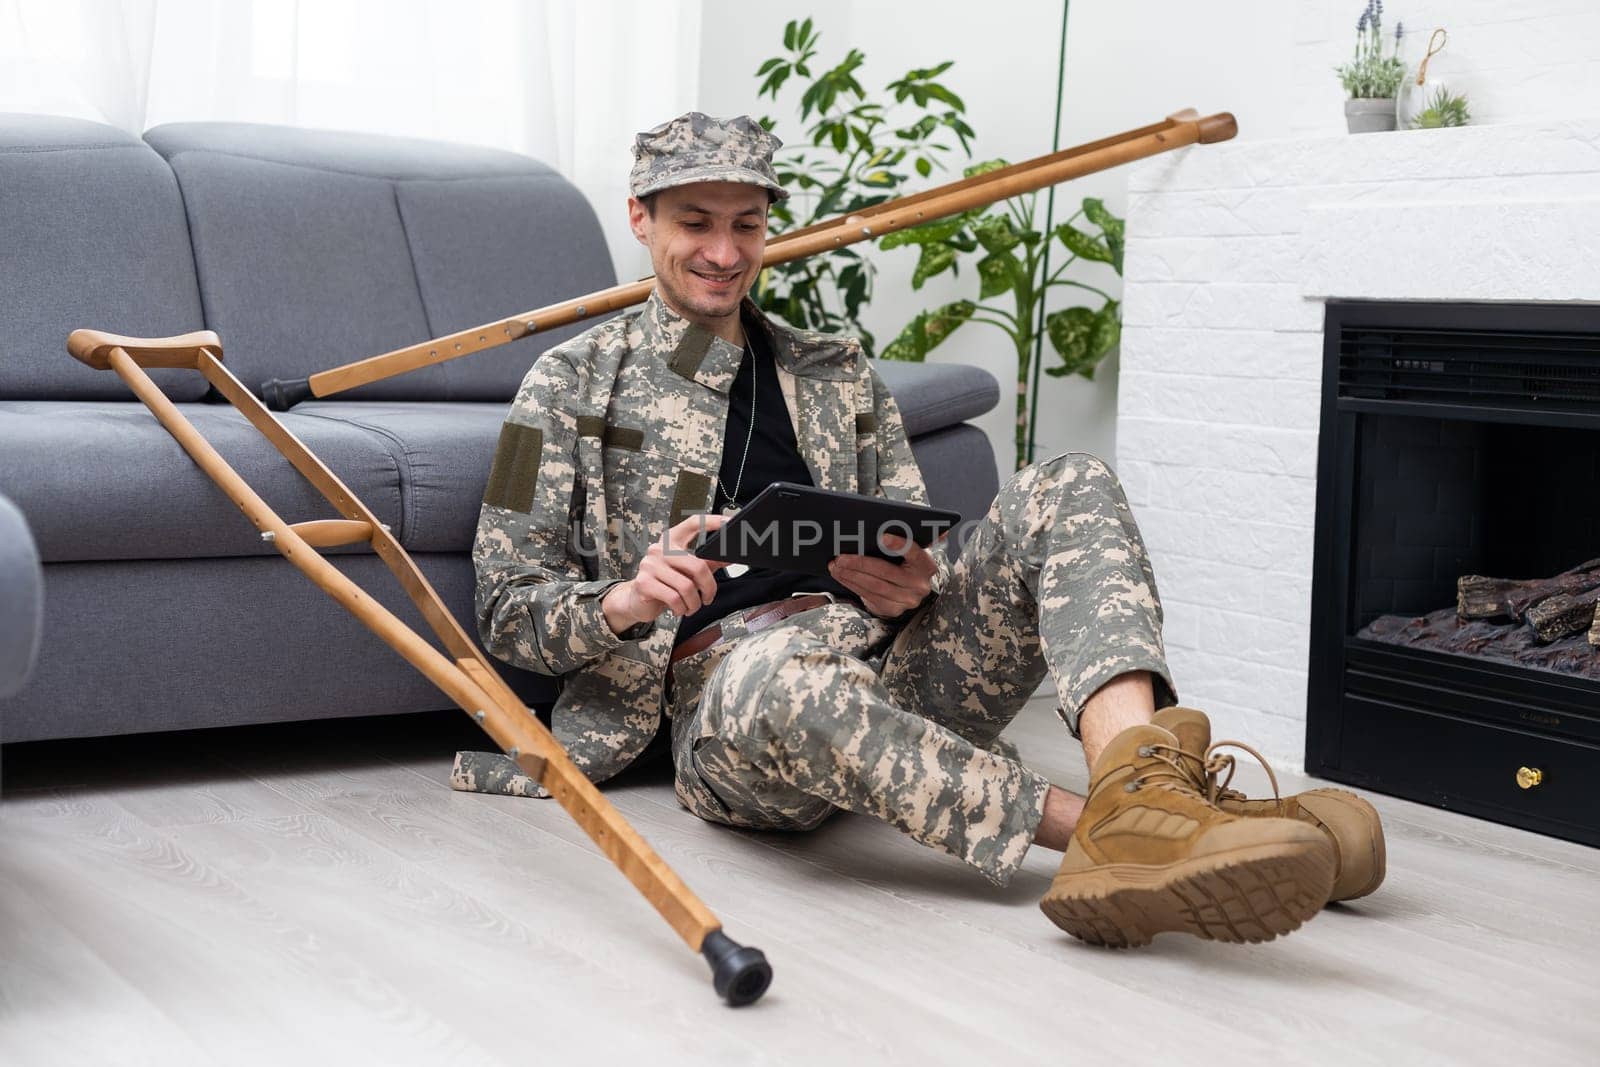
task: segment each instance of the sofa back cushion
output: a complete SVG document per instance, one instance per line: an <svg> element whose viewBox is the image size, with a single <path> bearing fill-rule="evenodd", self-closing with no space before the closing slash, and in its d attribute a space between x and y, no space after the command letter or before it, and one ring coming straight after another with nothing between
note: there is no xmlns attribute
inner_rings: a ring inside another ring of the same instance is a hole
<svg viewBox="0 0 1600 1067"><path fill-rule="evenodd" d="M65 344L70 330L83 327L136 336L167 336L204 328L201 306L179 189L169 168L146 144L116 128L82 120L40 115L0 114L0 399L134 400L126 387L114 374L90 369L67 356ZM192 371L155 371L155 378L174 399L197 399L206 392L206 382Z"/></svg>
<svg viewBox="0 0 1600 1067"><path fill-rule="evenodd" d="M375 135L233 123L183 123L155 127L145 138L170 164L183 192L208 327L219 332L230 368L253 390L268 378L293 379L609 286L616 280L594 212L576 189L545 165L511 152ZM341 394L348 399L509 401L537 353L584 328L582 323Z"/></svg>

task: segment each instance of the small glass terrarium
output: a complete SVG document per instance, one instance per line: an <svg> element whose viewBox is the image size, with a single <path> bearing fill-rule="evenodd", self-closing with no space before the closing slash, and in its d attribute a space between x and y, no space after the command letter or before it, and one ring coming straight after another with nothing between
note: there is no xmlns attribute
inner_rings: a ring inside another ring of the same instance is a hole
<svg viewBox="0 0 1600 1067"><path fill-rule="evenodd" d="M1430 39L1428 51L1416 69L1403 79L1396 100L1397 129L1404 130L1463 126L1469 124L1471 117L1462 80L1440 56L1447 37L1444 29L1436 29Z"/></svg>

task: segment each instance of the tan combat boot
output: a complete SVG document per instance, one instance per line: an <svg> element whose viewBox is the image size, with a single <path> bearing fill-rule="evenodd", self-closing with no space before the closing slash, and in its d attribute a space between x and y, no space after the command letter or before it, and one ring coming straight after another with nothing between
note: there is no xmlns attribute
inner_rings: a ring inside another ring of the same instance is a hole
<svg viewBox="0 0 1600 1067"><path fill-rule="evenodd" d="M1234 942L1260 942L1294 930L1322 909L1333 883L1335 858L1325 833L1294 819L1244 818L1223 812L1209 803L1184 765L1176 736L1159 726L1147 725L1127 729L1114 738L1093 766L1088 798L1059 870L1040 907L1061 928L1088 943L1118 947L1146 944L1161 931L1185 931L1203 938Z"/></svg>
<svg viewBox="0 0 1600 1067"><path fill-rule="evenodd" d="M1386 846L1379 814L1371 804L1352 792L1323 787L1276 800L1252 800L1240 791L1227 788L1228 780L1218 781L1219 772L1226 770L1231 780L1233 765L1232 756L1212 757L1211 727L1207 715L1197 710L1172 706L1157 713L1152 721L1175 735L1185 755L1185 762L1204 784L1209 798L1225 812L1240 815L1296 818L1322 830L1333 843L1337 860L1336 877L1330 900L1339 901L1357 898L1373 892L1384 879L1386 868ZM1217 746L1233 745L1250 750L1236 742L1219 742Z"/></svg>

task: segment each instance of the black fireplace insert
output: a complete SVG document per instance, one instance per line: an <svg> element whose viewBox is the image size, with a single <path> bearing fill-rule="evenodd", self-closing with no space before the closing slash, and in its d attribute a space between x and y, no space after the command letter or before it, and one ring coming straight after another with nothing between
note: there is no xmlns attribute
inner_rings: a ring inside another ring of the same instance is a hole
<svg viewBox="0 0 1600 1067"><path fill-rule="evenodd" d="M1306 760L1309 773L1593 845L1600 845L1600 648L1591 643L1590 625L1556 636L1540 633L1521 615L1460 618L1457 583L1469 576L1513 580L1539 603L1549 580L1567 572L1573 617L1600 595L1600 305L1334 301L1327 304L1314 559ZM1586 566L1597 576L1589 593Z"/></svg>

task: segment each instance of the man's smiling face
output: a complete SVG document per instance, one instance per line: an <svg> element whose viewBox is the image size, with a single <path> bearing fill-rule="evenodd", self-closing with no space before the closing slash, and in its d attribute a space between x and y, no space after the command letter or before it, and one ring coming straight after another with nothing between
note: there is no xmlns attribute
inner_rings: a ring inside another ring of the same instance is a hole
<svg viewBox="0 0 1600 1067"><path fill-rule="evenodd" d="M654 195L654 216L638 198L629 199L630 224L636 237L649 248L658 291L667 304L684 317L732 341L738 336L737 318L740 302L754 283L759 272L766 241L769 194L760 186L729 182L708 182L668 188Z"/></svg>

